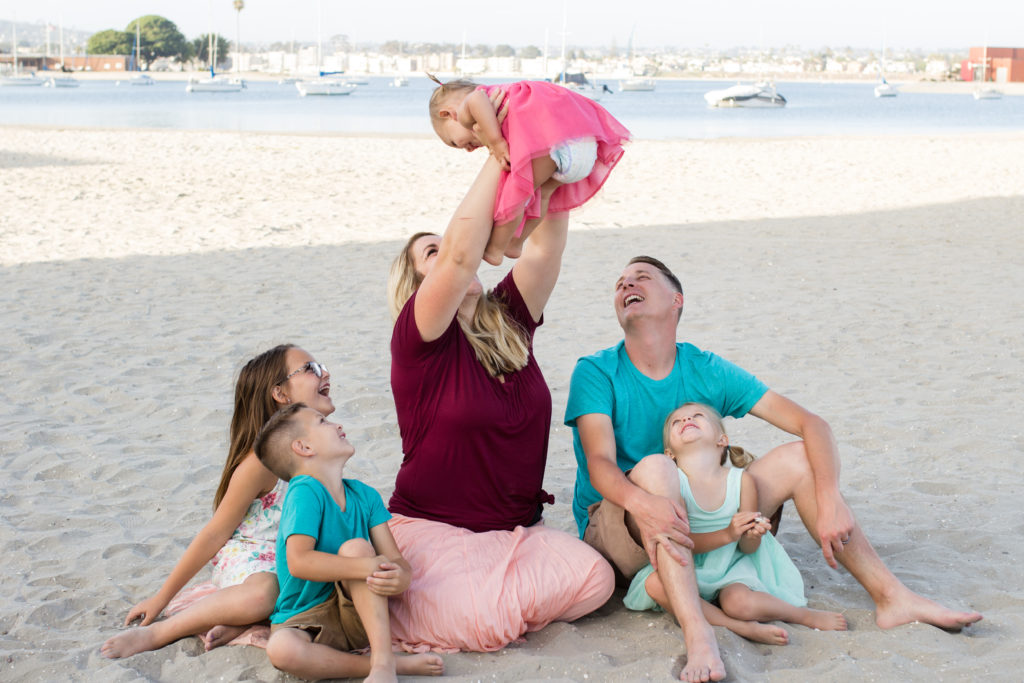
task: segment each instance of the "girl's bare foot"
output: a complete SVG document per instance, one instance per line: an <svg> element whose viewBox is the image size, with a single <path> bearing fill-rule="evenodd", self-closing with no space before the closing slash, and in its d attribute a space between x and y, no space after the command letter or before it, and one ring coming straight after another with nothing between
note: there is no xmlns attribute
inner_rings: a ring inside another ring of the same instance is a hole
<svg viewBox="0 0 1024 683"><path fill-rule="evenodd" d="M425 653L406 656L400 656L396 658L396 673L402 675L437 676L444 674L444 662L440 656L432 653Z"/></svg>
<svg viewBox="0 0 1024 683"><path fill-rule="evenodd" d="M848 629L847 621L843 615L839 613L810 609L805 609L803 618L797 623L820 630L831 630L844 631Z"/></svg>
<svg viewBox="0 0 1024 683"><path fill-rule="evenodd" d="M140 652L156 649L160 646L151 627L134 627L109 638L101 647L102 656L113 659L131 656Z"/></svg>
<svg viewBox="0 0 1024 683"><path fill-rule="evenodd" d="M245 626L238 626L218 625L210 629L207 633L202 636L203 643L206 651L208 651L227 644L243 633L249 627Z"/></svg>
<svg viewBox="0 0 1024 683"><path fill-rule="evenodd" d="M736 634L755 642L772 645L788 645L789 641L788 637L788 633L784 628L769 624L762 623L754 621L747 621L737 620L737 624L731 624L728 628Z"/></svg>

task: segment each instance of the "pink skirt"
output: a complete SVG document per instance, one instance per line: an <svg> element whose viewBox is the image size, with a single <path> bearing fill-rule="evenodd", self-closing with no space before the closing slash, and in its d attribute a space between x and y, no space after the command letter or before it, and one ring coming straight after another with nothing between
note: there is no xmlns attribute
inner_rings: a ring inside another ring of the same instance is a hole
<svg viewBox="0 0 1024 683"><path fill-rule="evenodd" d="M495 651L554 621L572 621L604 605L615 589L612 567L594 550L574 536L539 524L529 528L520 526L511 531L474 532L438 522L395 515L389 525L401 552L412 567L412 582L404 593L389 600L394 649L415 652Z"/></svg>

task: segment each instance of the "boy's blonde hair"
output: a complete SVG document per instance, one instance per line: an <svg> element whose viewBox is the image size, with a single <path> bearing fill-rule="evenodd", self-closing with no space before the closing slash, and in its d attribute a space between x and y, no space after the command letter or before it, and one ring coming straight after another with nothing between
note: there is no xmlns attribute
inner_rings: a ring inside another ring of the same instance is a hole
<svg viewBox="0 0 1024 683"><path fill-rule="evenodd" d="M277 410L260 430L254 443L254 452L264 466L280 479L289 482L297 468L299 456L292 451L291 445L295 439L305 436L305 431L298 415L301 410L311 410L305 403L299 402Z"/></svg>
<svg viewBox="0 0 1024 683"><path fill-rule="evenodd" d="M688 407L697 407L708 413L708 418L716 424L721 434L726 435L723 418L712 406L697 402L687 402L672 410L667 417L663 426L663 447L666 453L670 452L669 441L672 416L680 409ZM745 468L755 460L755 456L741 447L726 445L723 449L720 464L724 465L727 459L731 460L732 465L738 468Z"/></svg>
<svg viewBox="0 0 1024 683"><path fill-rule="evenodd" d="M426 72L427 76L439 86L432 92L429 102L429 109L431 121L436 124L442 120L440 114L450 95L458 93L468 94L477 88L479 84L467 79L457 79L443 84L434 74Z"/></svg>
<svg viewBox="0 0 1024 683"><path fill-rule="evenodd" d="M528 364L530 351L529 338L524 329L507 315L506 305L495 297L491 290L479 298L471 320L467 322L458 317L459 324L468 341L474 350L477 359L490 375L495 377L520 370ZM412 246L419 238L435 234L422 231L413 235L392 263L389 273L387 285L388 301L393 320L398 317L405 305L422 282L423 276L416 270L412 255Z"/></svg>

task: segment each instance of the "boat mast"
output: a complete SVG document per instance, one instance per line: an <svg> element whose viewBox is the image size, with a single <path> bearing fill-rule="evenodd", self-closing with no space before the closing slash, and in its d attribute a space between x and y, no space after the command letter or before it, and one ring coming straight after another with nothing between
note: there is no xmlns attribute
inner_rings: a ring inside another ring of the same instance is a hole
<svg viewBox="0 0 1024 683"><path fill-rule="evenodd" d="M563 12L561 52L561 63L562 71L560 77L561 84L564 85L565 83L567 67L566 60L566 39L567 13L566 4L563 0Z"/></svg>

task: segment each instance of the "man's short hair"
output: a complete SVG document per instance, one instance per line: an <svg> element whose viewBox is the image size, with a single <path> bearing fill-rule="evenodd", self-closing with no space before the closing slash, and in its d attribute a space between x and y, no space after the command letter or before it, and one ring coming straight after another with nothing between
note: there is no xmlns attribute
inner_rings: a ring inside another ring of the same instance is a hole
<svg viewBox="0 0 1024 683"><path fill-rule="evenodd" d="M298 416L299 411L309 408L306 404L299 402L287 406L277 411L260 430L255 440L254 451L261 463L279 478L285 481L289 481L296 469L298 456L291 449L292 442L305 434Z"/></svg>
<svg viewBox="0 0 1024 683"><path fill-rule="evenodd" d="M678 293L683 294L683 289L679 279L665 264L656 258L644 255L632 257L626 266L638 263L645 263L652 266L662 273L669 281L672 286Z"/></svg>

